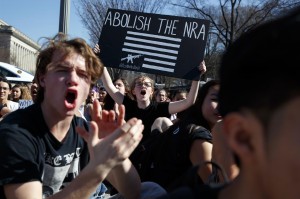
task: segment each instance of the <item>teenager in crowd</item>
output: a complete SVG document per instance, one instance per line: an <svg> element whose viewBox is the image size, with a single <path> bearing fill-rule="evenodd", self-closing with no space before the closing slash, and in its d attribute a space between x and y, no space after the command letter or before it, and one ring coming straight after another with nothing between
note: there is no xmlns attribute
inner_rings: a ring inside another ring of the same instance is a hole
<svg viewBox="0 0 300 199"><path fill-rule="evenodd" d="M158 102L151 100L154 93L154 81L149 77L145 75L142 75L135 78L131 86L131 92L135 99L134 100L121 93L114 85L105 66L101 79L105 88L109 94L117 104L124 104L124 105L128 111L126 113L125 120L128 120L129 118L136 117L142 120L145 127L143 134L143 140L149 138L151 130L151 126L156 118L161 117L170 117L171 114L179 112L184 110L193 105L196 99L199 87L199 81L193 81L190 91L192 93L185 99L180 101L172 102ZM204 61L199 66L200 73L204 73L206 71L206 67Z"/></svg>
<svg viewBox="0 0 300 199"><path fill-rule="evenodd" d="M143 171L148 174L146 180L154 181L158 183L168 190L172 188L172 184L177 181L193 166L199 165L205 162L210 162L212 158L212 138L213 136L211 132L214 126L221 118L217 110L218 101L219 81L215 80L211 80L201 87L195 104L185 111L183 117L174 124L172 122L169 118L158 118L152 126L152 134L157 131L159 135L155 137L156 141L151 142L161 142L160 149L159 147L151 148L154 160L152 165ZM205 163L199 171L200 181L207 183L211 181L210 177L212 173L212 165Z"/></svg>
<svg viewBox="0 0 300 199"><path fill-rule="evenodd" d="M113 82L113 83L118 90L123 94L131 99L133 99L132 94L131 96L130 88L129 84L127 80L121 77L114 79ZM109 94L107 94L104 100L104 109L107 110L114 110L118 115L118 105L112 98Z"/></svg>
<svg viewBox="0 0 300 199"><path fill-rule="evenodd" d="M92 117L93 102L97 100L98 102L99 96L99 88L97 86L93 85L91 85L90 91L86 100L85 101L83 109L83 114L84 118L88 121L91 121L92 119L91 115Z"/></svg>
<svg viewBox="0 0 300 199"><path fill-rule="evenodd" d="M181 100L186 99L188 94L187 90L177 90L175 93L174 97L173 97L172 101L177 101ZM184 113L183 112L179 112L179 113L172 114L170 118L173 122L176 122L178 117L179 120L180 116Z"/></svg>
<svg viewBox="0 0 300 199"><path fill-rule="evenodd" d="M164 89L159 89L155 91L155 100L158 102L164 102L169 101L168 94L168 92Z"/></svg>
<svg viewBox="0 0 300 199"><path fill-rule="evenodd" d="M19 108L19 104L18 103L11 100L9 100L9 96L11 93L12 86L10 82L4 77L0 77L0 105L3 109L3 107L7 107L8 108L4 108L0 117L1 118L8 113L9 113L18 109Z"/></svg>
<svg viewBox="0 0 300 199"><path fill-rule="evenodd" d="M22 93L21 89L21 85L19 84L15 84L12 88L11 94L10 97L11 95L11 100L15 102L18 102L21 97Z"/></svg>
<svg viewBox="0 0 300 199"><path fill-rule="evenodd" d="M30 92L32 100L35 102L38 91L38 83L37 85L35 78L32 82L31 86L30 87Z"/></svg>
<svg viewBox="0 0 300 199"><path fill-rule="evenodd" d="M19 109L24 108L32 104L33 104L33 102L30 91L27 85L20 84L16 84L12 87L11 98L14 102L18 102L19 104Z"/></svg>
<svg viewBox="0 0 300 199"><path fill-rule="evenodd" d="M107 93L104 87L100 87L99 90L99 99L98 99L103 109L104 105L104 100L107 94Z"/></svg>
<svg viewBox="0 0 300 199"><path fill-rule="evenodd" d="M40 51L37 60L37 65L35 79L39 87L35 103L31 106L11 113L0 122L0 198L12 198L16 199L33 198L41 199L46 198L69 198L89 198L105 178L119 191L124 198L139 198L141 194L141 184L139 176L128 158L140 141L142 137L143 126L141 120L133 118L123 125L125 110L121 105L118 119L113 112L102 111L101 115L99 101L94 103L93 121L89 125L81 118L74 115L87 97L91 84L95 82L102 73L103 65L84 40L78 38L67 40L63 34L59 34L53 39L49 40L48 46ZM85 131L89 126L89 132Z"/></svg>

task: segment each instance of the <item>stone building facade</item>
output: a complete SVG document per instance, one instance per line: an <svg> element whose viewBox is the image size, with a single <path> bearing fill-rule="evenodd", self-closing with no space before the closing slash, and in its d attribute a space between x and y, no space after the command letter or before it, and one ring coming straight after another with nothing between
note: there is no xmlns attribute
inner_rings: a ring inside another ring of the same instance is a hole
<svg viewBox="0 0 300 199"><path fill-rule="evenodd" d="M33 74L35 73L35 68L36 60L40 46L35 42L27 36L18 30L6 23L0 19L0 62L3 62L18 66L19 67Z"/></svg>

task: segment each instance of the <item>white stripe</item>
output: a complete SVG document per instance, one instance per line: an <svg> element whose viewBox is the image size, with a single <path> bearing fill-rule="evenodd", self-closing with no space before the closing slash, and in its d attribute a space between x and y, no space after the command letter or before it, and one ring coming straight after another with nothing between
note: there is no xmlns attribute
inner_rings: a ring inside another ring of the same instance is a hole
<svg viewBox="0 0 300 199"><path fill-rule="evenodd" d="M163 42L156 41L152 40L143 39L127 36L126 35L125 40L129 40L141 42L153 44L158 45L171 47L178 48L180 47L180 45L174 44Z"/></svg>
<svg viewBox="0 0 300 199"><path fill-rule="evenodd" d="M162 39L168 40L172 41L181 42L181 38L176 38L164 36L157 35L144 33L135 32L131 31L127 31L127 34L136 35L148 37Z"/></svg>
<svg viewBox="0 0 300 199"><path fill-rule="evenodd" d="M171 62L163 61L154 59L146 58L145 57L144 61L158 63L167 65L171 66L175 66L175 63Z"/></svg>
<svg viewBox="0 0 300 199"><path fill-rule="evenodd" d="M170 72L174 72L174 69L166 68L152 65L144 64L143 63L142 67L152 69L163 71Z"/></svg>
<svg viewBox="0 0 300 199"><path fill-rule="evenodd" d="M150 50L152 50L156 51L169 53L174 54L178 54L178 51L174 50L170 50L161 48L155 47L144 45L136 44L125 42L124 41L124 46L128 46L138 48Z"/></svg>
<svg viewBox="0 0 300 199"><path fill-rule="evenodd" d="M153 53L145 51L137 50L130 49L126 48L122 48L122 51L136 53L136 54L140 54L154 56L164 58L173 60L177 60L177 57L173 56L166 55L157 53Z"/></svg>

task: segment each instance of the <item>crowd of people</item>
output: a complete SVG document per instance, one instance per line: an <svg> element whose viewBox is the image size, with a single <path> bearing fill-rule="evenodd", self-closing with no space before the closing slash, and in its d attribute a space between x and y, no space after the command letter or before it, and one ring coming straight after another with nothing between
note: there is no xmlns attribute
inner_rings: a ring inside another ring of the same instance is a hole
<svg viewBox="0 0 300 199"><path fill-rule="evenodd" d="M7 80L5 76L1 76L0 79L0 120L2 120L4 115L13 111L24 108L32 104L33 104L33 100L35 96L36 86L37 85L33 82L16 83L12 83Z"/></svg>
<svg viewBox="0 0 300 199"><path fill-rule="evenodd" d="M50 39L38 55L34 82L29 86L17 84L13 85L4 77L0 77L0 198L7 199L36 198L63 199L80 198L94 199L101 198L156 199L197 198L210 199L241 198L274 199L281 198L298 199L299 195L300 176L297 171L300 165L299 148L300 75L297 66L299 59L297 47L300 42L300 9L296 8L283 16L263 24L243 34L226 49L222 58L218 79L209 81L200 87L200 81L193 81L189 90L178 90L174 98L169 95L167 89L155 89L153 79L144 74L137 76L130 84L122 77L112 80L106 68L99 57L99 45L92 49L82 38L68 39L66 35L60 33ZM207 71L203 60L198 67L200 76ZM103 82L102 87L97 84L99 78ZM25 105L23 100L32 102Z"/></svg>

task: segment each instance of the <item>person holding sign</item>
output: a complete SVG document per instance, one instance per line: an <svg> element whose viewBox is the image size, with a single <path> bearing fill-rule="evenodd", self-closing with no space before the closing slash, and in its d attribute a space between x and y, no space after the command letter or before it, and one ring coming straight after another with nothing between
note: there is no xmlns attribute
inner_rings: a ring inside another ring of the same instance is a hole
<svg viewBox="0 0 300 199"><path fill-rule="evenodd" d="M146 76L139 76L135 78L131 86L131 90L133 97L134 95L135 100L131 99L123 94L115 87L107 70L105 66L101 78L104 86L108 93L114 100L118 104L124 104L127 111L125 117L125 121L133 117L136 117L142 120L145 127L143 134L143 140L147 139L150 135L152 123L159 117L170 117L171 114L177 113L185 110L195 103L197 96L200 83L199 81L192 81L192 83L189 94L186 99L181 100L173 102L156 102L150 99L154 93L154 81L150 77ZM204 61L202 61L199 66L200 73L202 74L206 72L206 66Z"/></svg>
<svg viewBox="0 0 300 199"><path fill-rule="evenodd" d="M120 92L114 85L106 68L104 66L104 70L101 79L109 95L113 98L116 103L120 104L124 104L127 110L125 120L135 117L142 120L144 125L143 138L140 144L130 157L130 159L136 168L142 180L148 180L147 175L143 172L139 166L140 165L143 154L141 153L143 146L142 144L151 138L151 127L155 120L160 117L168 117L172 114L183 111L195 103L197 96L200 83L199 81L193 81L190 89L190 93L186 99L174 102L158 102L151 100L154 90L154 81L147 76L140 76L134 79L131 87L131 91L136 100L131 99ZM204 61L202 61L199 67L199 69L202 74L206 72L206 66Z"/></svg>

